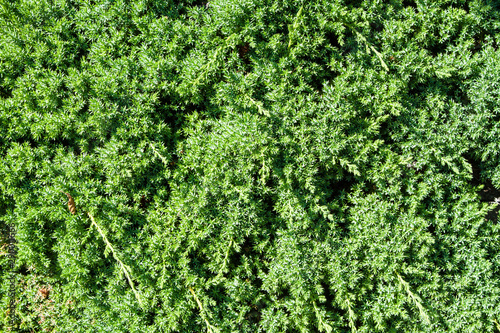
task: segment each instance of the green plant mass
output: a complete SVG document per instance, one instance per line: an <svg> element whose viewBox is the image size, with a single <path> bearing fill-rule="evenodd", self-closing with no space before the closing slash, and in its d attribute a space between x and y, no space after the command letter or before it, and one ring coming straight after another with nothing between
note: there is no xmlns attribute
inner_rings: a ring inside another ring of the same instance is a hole
<svg viewBox="0 0 500 333"><path fill-rule="evenodd" d="M0 331L35 332L167 332L500 332L500 226L497 218L500 187L500 4L492 0L209 0L0 0ZM9 227L15 229L15 267L10 255ZM15 300L9 291L15 282Z"/></svg>

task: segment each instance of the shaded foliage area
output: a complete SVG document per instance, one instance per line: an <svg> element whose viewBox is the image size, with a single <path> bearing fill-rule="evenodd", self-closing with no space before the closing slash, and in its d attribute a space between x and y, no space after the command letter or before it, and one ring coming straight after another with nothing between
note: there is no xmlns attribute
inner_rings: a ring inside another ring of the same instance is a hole
<svg viewBox="0 0 500 333"><path fill-rule="evenodd" d="M84 0L0 1L0 222L16 226L18 245L17 267L18 279L17 323L19 331L98 332L437 332L493 332L500 330L500 250L498 217L491 213L500 185L500 51L500 9L494 1L377 1L319 0L306 2L261 0L167 1L144 0L92 1ZM1 303L8 305L7 257L1 256ZM2 327L8 327L9 313L1 311Z"/></svg>

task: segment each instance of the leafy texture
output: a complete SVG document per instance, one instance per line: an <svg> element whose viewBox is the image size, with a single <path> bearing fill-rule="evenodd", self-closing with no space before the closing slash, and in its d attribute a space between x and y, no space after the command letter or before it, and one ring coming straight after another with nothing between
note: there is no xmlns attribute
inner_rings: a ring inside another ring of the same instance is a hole
<svg viewBox="0 0 500 333"><path fill-rule="evenodd" d="M185 1L0 0L0 224L15 226L18 240L16 325L19 331L101 332L498 332L500 317L500 232L494 204L500 189L500 6L489 0L457 1L241 0ZM1 309L7 309L9 283L6 255L0 257ZM1 310L2 331L7 329L10 314Z"/></svg>

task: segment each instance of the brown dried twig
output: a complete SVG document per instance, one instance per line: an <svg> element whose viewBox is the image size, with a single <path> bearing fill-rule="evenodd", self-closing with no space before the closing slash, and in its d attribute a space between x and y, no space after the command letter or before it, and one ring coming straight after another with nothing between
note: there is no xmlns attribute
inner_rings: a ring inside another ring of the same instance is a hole
<svg viewBox="0 0 500 333"><path fill-rule="evenodd" d="M70 212L74 215L76 212L76 205L74 200L69 193L68 193L61 191L63 193L68 197L68 208Z"/></svg>

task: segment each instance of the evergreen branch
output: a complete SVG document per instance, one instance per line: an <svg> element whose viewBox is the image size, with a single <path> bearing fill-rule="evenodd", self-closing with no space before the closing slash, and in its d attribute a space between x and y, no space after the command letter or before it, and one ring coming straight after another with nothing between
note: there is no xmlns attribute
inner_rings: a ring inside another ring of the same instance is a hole
<svg viewBox="0 0 500 333"><path fill-rule="evenodd" d="M105 235L102 230L95 221L94 217L89 212L87 213L92 222L91 226L94 225L101 236L105 243L107 248L109 248L114 258L119 264L122 271L123 271L132 290L141 307L143 307L143 304L140 298L140 297L139 293L135 290L134 285L130 277L131 271L130 267L126 266L118 257L113 247Z"/></svg>
<svg viewBox="0 0 500 333"><path fill-rule="evenodd" d="M189 289L196 301L200 310L200 313L205 322L207 326L208 332L213 333L214 331L217 332L219 331L215 326L211 325L204 314L203 310L203 306L200 300L199 300L192 287L188 287Z"/></svg>
<svg viewBox="0 0 500 333"><path fill-rule="evenodd" d="M223 264L216 278L216 279L222 275L223 271L226 267L227 265L227 261L231 247L232 247L233 239L231 239L224 259Z"/></svg>
<svg viewBox="0 0 500 333"><path fill-rule="evenodd" d="M351 331L353 332L357 332L357 330L354 322L355 318L356 320L354 312L351 307L349 299L346 299L346 303L348 307L349 321L349 326L351 327Z"/></svg>
<svg viewBox="0 0 500 333"><path fill-rule="evenodd" d="M377 51L372 44L370 44L366 38L351 25L344 22L345 25L353 31L354 31L359 38L365 43L367 47L373 51L377 56L379 59L383 68L387 71L389 71L389 69L384 60L383 59L382 54Z"/></svg>
<svg viewBox="0 0 500 333"><path fill-rule="evenodd" d="M157 157L160 158L160 159L163 163L164 164L167 166L168 166L168 162L166 158L159 153L157 149L156 149L152 143L150 143L150 146Z"/></svg>
<svg viewBox="0 0 500 333"><path fill-rule="evenodd" d="M327 333L331 333L333 329L329 324L324 321L323 320L320 314L315 301L314 300L313 304L317 319L318 319L319 323L318 327L320 331L323 331L323 328Z"/></svg>
<svg viewBox="0 0 500 333"><path fill-rule="evenodd" d="M296 31L299 25L299 18L301 17L303 9L303 5L302 5L297 13L296 17L295 17L293 25L289 25L289 36L288 51L291 48L293 41L295 38Z"/></svg>
<svg viewBox="0 0 500 333"><path fill-rule="evenodd" d="M202 80L203 76L207 74L209 68L212 64L216 62L219 54L223 49L227 47L227 46L231 40L232 39L236 38L238 36L236 34L232 34L225 39L223 45L215 50L213 57L199 70L200 74L192 84L192 86L196 86Z"/></svg>
<svg viewBox="0 0 500 333"><path fill-rule="evenodd" d="M498 331L500 331L500 323L495 319L493 319L493 321L495 324Z"/></svg>
<svg viewBox="0 0 500 333"><path fill-rule="evenodd" d="M420 315L422 319L426 324L430 325L430 320L424 309L423 305L421 304L421 300L419 296L411 292L409 283L407 282L396 272L396 274L402 286L403 286L409 297L417 307L419 311Z"/></svg>
<svg viewBox="0 0 500 333"><path fill-rule="evenodd" d="M249 98L250 102L256 106L260 114L262 114L269 117L270 115L269 111L267 110L263 107L263 103L259 101L255 101L254 99L249 96L246 96Z"/></svg>

